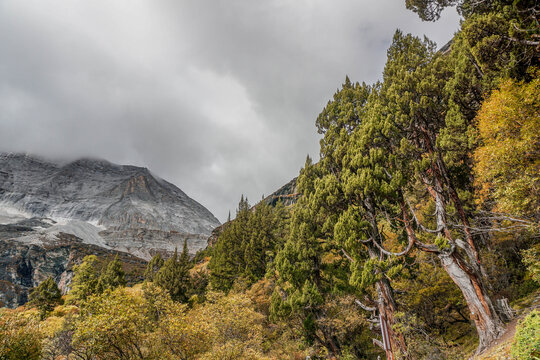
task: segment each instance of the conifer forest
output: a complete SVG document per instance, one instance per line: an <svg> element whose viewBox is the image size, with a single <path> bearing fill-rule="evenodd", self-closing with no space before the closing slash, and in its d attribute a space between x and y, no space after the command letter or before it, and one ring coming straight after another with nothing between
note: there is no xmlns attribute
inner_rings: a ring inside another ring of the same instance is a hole
<svg viewBox="0 0 540 360"><path fill-rule="evenodd" d="M119 256L104 258L90 254L74 267L69 293L63 295L51 277L33 289L25 306L0 309L0 359L99 360L321 359L478 359L540 360L540 49L539 2L531 0L405 0L407 8L423 20L436 22L444 8L456 6L463 21L449 44L440 44L396 30L389 48L380 81L369 83L343 75L342 84L313 121L313 132L320 134L320 161L307 157L290 194L273 201L241 198L233 215L215 231L208 247L190 255L186 243L172 254L156 253L137 277Z"/></svg>

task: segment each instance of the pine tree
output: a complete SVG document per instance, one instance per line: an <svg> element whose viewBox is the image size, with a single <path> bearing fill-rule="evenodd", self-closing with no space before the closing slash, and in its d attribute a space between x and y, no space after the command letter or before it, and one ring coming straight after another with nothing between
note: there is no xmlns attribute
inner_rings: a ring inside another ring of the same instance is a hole
<svg viewBox="0 0 540 360"><path fill-rule="evenodd" d="M250 214L248 225L251 235L248 242L245 246L244 256L245 268L245 276L252 282L259 280L265 275L267 265L275 255L275 248L281 240L279 237L281 228L285 225L283 220L274 216L274 209L263 201L255 207L254 212Z"/></svg>
<svg viewBox="0 0 540 360"><path fill-rule="evenodd" d="M126 285L125 273L122 268L122 264L118 258L117 254L114 259L108 263L107 267L101 274L98 279L97 292L101 293L107 290L112 290L118 287L122 287Z"/></svg>
<svg viewBox="0 0 540 360"><path fill-rule="evenodd" d="M155 255L154 255L148 264L146 269L144 275L145 280L148 281L153 282L155 276L159 270L160 270L164 263L164 261L160 254L159 253Z"/></svg>
<svg viewBox="0 0 540 360"><path fill-rule="evenodd" d="M182 302L186 302L190 285L190 281L189 268L190 270L189 256L187 247L187 243L185 240L183 250L179 259L177 249L175 249L174 255L165 261L164 264L154 277L155 284L168 291L173 300Z"/></svg>
<svg viewBox="0 0 540 360"><path fill-rule="evenodd" d="M63 303L61 296L62 296L60 291L57 285L53 279L49 277L38 286L31 291L29 297L29 304L37 306L40 312L41 319L44 319L48 313L52 311L56 305L59 305Z"/></svg>
<svg viewBox="0 0 540 360"><path fill-rule="evenodd" d="M245 249L251 236L251 232L249 227L250 207L247 199L242 194L238 207L235 219L227 224L219 237L214 249L213 255L209 263L210 275L210 282L213 288L224 291L228 291L236 281L244 276L246 266L244 257L245 253Z"/></svg>
<svg viewBox="0 0 540 360"><path fill-rule="evenodd" d="M73 271L74 275L71 284L71 290L69 294L71 298L76 301L85 301L89 296L97 293L97 288L99 276L98 268L98 261L96 255L89 255L84 257L82 263L73 267Z"/></svg>

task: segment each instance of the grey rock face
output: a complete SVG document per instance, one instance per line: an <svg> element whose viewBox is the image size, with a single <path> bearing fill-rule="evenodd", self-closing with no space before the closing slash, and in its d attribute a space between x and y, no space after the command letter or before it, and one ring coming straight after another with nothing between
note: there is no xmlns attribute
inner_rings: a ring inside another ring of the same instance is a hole
<svg viewBox="0 0 540 360"><path fill-rule="evenodd" d="M297 186L297 179L296 177L290 181L286 184L264 199L262 200L271 206L275 206L280 200L284 206L289 206L293 205L297 202L301 195L298 191Z"/></svg>
<svg viewBox="0 0 540 360"><path fill-rule="evenodd" d="M99 246L84 243L81 239L69 234L61 233L52 240L37 236L30 241L27 232L27 236L14 239L4 239L0 241L0 306L15 307L23 304L27 301L30 289L38 285L49 277L54 279L63 293L68 292L73 274L72 271L73 265L80 263L85 256L92 254L97 256L103 262L112 260L117 254L124 265L128 282L132 283L142 280L142 275L146 266L146 261L129 254L106 249ZM0 235L5 236L6 225L0 225Z"/></svg>
<svg viewBox="0 0 540 360"><path fill-rule="evenodd" d="M206 246L206 240L214 228L220 225L219 221L205 208L172 184L155 176L146 168L113 164L103 160L82 159L63 165L20 154L0 154L0 224L17 224L33 230L33 236L44 236L50 240L61 232L73 234L86 243L103 247L107 249L123 251L147 259L157 252L167 253L183 246L183 241L187 239L190 252L194 252ZM48 226L34 226L19 221L34 218L48 219ZM11 238L4 233L0 240Z"/></svg>

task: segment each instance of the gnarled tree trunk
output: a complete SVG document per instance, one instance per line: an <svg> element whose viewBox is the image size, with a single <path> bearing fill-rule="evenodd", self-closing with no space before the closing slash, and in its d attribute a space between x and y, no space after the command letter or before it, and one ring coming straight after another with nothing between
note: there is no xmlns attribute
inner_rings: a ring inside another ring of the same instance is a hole
<svg viewBox="0 0 540 360"><path fill-rule="evenodd" d="M377 301L377 307L378 311L381 316L381 321L384 321L388 332L392 353L397 352L406 357L407 351L405 340L402 334L397 332L392 328L395 324L395 318L394 314L397 310L397 306L394 297L394 292L388 280L384 277L376 283L376 289L378 298ZM372 242L367 244L369 256L373 259L379 259L383 256L380 250ZM384 324L380 324L382 330Z"/></svg>
<svg viewBox="0 0 540 360"><path fill-rule="evenodd" d="M458 239L454 240L446 227L444 205L437 196L436 198L437 216L438 230L444 234L450 246L450 250L442 250L433 245L424 244L417 240L403 200L401 205L404 224L410 241L414 243L417 248L423 251L435 253L439 258L443 267L462 292L471 314L471 318L475 324L479 338L479 345L477 349L477 354L484 350L503 333L504 329L503 323L492 302L486 290L480 266L476 259L477 254L469 244ZM470 259L470 263L464 260L458 252L457 247L462 248Z"/></svg>
<svg viewBox="0 0 540 360"><path fill-rule="evenodd" d="M479 274L475 274L473 270L466 265L457 252L453 251L451 254L443 253L437 254L445 270L460 289L465 299L469 309L471 318L474 322L476 327L479 339L479 344L477 350L477 354L484 350L503 333L504 329L503 323L485 290L485 288L482 282L482 278Z"/></svg>

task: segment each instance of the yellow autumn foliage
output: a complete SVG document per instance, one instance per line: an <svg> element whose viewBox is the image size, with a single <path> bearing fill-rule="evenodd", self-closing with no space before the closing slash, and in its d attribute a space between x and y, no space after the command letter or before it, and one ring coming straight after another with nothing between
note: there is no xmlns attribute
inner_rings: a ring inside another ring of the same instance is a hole
<svg viewBox="0 0 540 360"><path fill-rule="evenodd" d="M493 210L501 212L519 216L532 217L538 219L540 215L540 79L537 77L529 83L507 80L484 102L477 116L479 139L481 144L474 153L476 182L479 188L480 201L484 203L489 200L493 200Z"/></svg>
<svg viewBox="0 0 540 360"><path fill-rule="evenodd" d="M149 283L131 288L121 288L91 297L81 309L80 314L70 314L72 318L73 337L71 343L74 349L74 353L85 354L95 359L186 359L266 359L262 353L264 315L255 310L255 305L247 295L237 294L208 293L206 302L189 309L187 305L172 301L167 292ZM62 326L61 318L51 317L46 324L49 329L66 330ZM51 338L50 330L46 333Z"/></svg>
<svg viewBox="0 0 540 360"><path fill-rule="evenodd" d="M37 311L30 313L18 310L5 309L0 309L0 359L5 360L20 360L18 359L35 360L40 359L41 353L41 339L39 319Z"/></svg>

